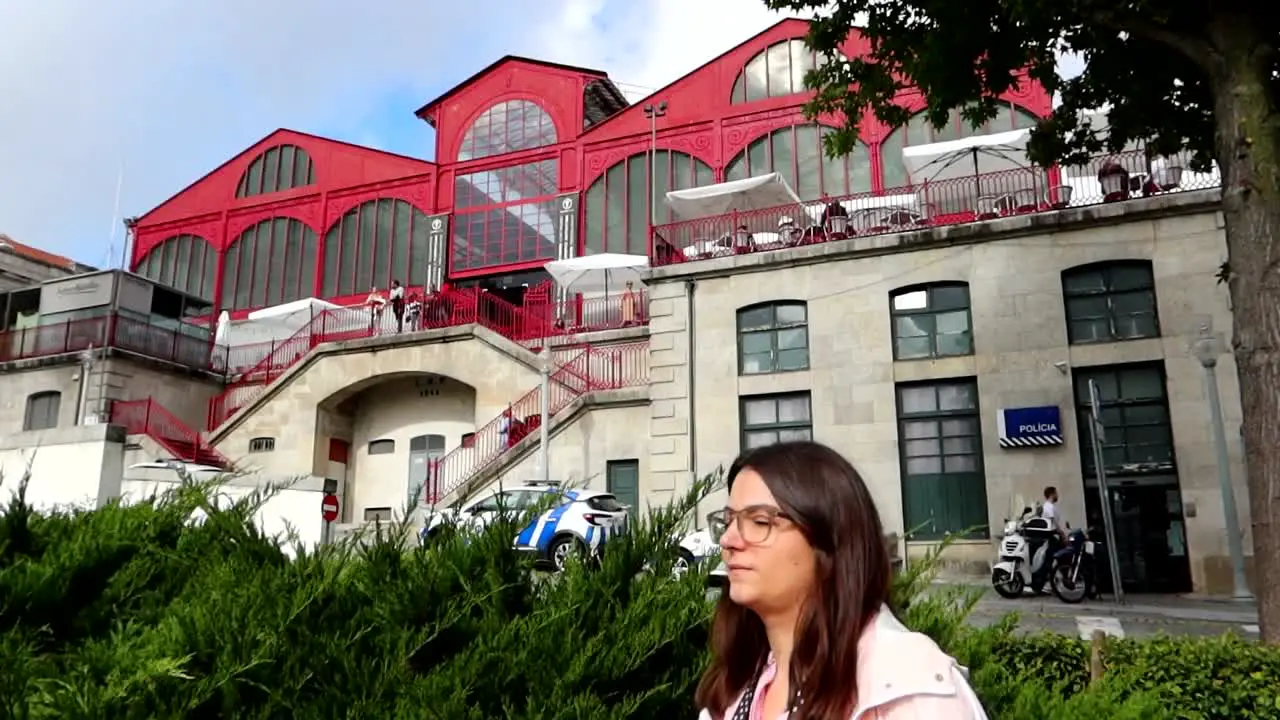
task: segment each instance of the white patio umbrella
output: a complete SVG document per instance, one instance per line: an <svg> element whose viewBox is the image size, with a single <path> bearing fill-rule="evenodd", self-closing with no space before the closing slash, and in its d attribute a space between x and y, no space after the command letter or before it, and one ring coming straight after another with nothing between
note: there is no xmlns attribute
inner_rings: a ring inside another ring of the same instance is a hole
<svg viewBox="0 0 1280 720"><path fill-rule="evenodd" d="M649 261L647 256L612 253L603 253L549 262L545 267L547 271L558 284L567 291L578 293L607 292L612 288L618 288L629 282L636 284L642 284L641 272L648 267Z"/></svg>
<svg viewBox="0 0 1280 720"><path fill-rule="evenodd" d="M781 175L776 172L763 175L694 188L668 192L665 200L678 219L685 220L718 216L735 211L744 212L752 210L775 208L792 204L799 205L800 199Z"/></svg>
<svg viewBox="0 0 1280 720"><path fill-rule="evenodd" d="M914 182L926 183L934 181L972 176L979 185L978 190L981 195L980 178L983 174L1028 167L1026 145L1030 132L1027 128L1013 131L964 138L957 140L904 147L902 152L904 162Z"/></svg>

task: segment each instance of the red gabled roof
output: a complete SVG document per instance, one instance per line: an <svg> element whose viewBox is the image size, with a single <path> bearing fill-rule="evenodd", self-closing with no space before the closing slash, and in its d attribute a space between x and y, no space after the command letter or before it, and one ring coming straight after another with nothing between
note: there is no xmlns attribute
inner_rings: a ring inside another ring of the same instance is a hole
<svg viewBox="0 0 1280 720"><path fill-rule="evenodd" d="M497 69L501 66L510 62L518 62L555 69L570 71L604 79L609 78L606 72L594 69L512 55L506 55L470 76L439 96L425 104L415 112L416 116L431 123L427 115L441 103Z"/></svg>
<svg viewBox="0 0 1280 720"><path fill-rule="evenodd" d="M642 109L648 99L667 92L676 86L699 74L709 67L743 47L754 42L762 36L771 33L777 28L786 24L796 24L807 29L811 21L802 18L792 17L785 17L736 44L664 86L657 89L640 99L631 103L628 108L584 130L580 137L588 136L621 117Z"/></svg>
<svg viewBox="0 0 1280 720"><path fill-rule="evenodd" d="M367 154L375 154L382 157L399 159L409 166L405 170L432 170L437 167L435 163L405 155L371 148L348 142L285 128L278 128L206 173L164 200L142 215L135 218L135 223L142 224L155 212L201 183L224 168L245 157L255 157L267 148L301 138L305 138L310 141L343 147Z"/></svg>
<svg viewBox="0 0 1280 720"><path fill-rule="evenodd" d="M0 250L7 250L25 259L52 267L62 268L71 271L76 271L82 268L81 264L69 258L42 250L13 240L10 236L0 233Z"/></svg>

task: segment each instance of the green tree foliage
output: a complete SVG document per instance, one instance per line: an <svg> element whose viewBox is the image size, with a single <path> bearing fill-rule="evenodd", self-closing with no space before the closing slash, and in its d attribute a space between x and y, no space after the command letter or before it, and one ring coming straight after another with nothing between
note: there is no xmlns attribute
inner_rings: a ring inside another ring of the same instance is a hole
<svg viewBox="0 0 1280 720"><path fill-rule="evenodd" d="M1190 151L1200 169L1215 161L1221 172L1228 256L1219 274L1229 286L1234 314L1233 343L1243 400L1256 578L1280 577L1280 393L1280 296L1280 86L1280 17L1269 4L1239 0L974 0L968 3L922 0L764 0L771 9L815 12L808 43L819 52L833 52L855 27L870 43L870 53L812 70L805 83L818 91L805 110L812 118L827 112L846 118L845 128L826 137L828 151L841 156L854 148L859 120L869 112L892 127L906 122L908 113L896 103L902 91L916 87L927 101L927 118L940 128L955 109L976 127L996 114L999 96L1029 78L1061 97L1061 104L1034 129L1029 147L1033 159L1046 165L1103 151L1117 151L1133 140L1142 140L1154 154ZM1257 583L1263 638L1280 644L1280 583ZM1061 53L1073 53L1084 61L1084 72L1070 79L1058 74ZM1081 120L1083 110L1109 109L1106 133Z"/></svg>
<svg viewBox="0 0 1280 720"><path fill-rule="evenodd" d="M710 477L612 546L599 564L572 564L562 575L544 576L509 546L523 518L504 519L480 536L449 536L424 548L405 544L403 527L381 528L369 538L310 551L261 534L251 520L263 494L219 510L208 500L211 488L194 484L149 502L90 511L34 512L18 498L0 510L0 717L20 719L152 720L158 718L407 718L569 720L694 717L692 692L705 662L710 612L703 575L672 579L673 532L716 479ZM908 624L928 633L967 664L993 718L1004 720L1280 718L1273 679L1280 670L1280 653L1225 640L1118 643L1107 680L1086 689L1087 652L1075 639L1018 637L1011 621L983 630L968 629L963 620L975 597L961 590L934 590L937 555L915 563L897 577L894 598ZM1237 673L1244 679L1232 686L1223 680Z"/></svg>

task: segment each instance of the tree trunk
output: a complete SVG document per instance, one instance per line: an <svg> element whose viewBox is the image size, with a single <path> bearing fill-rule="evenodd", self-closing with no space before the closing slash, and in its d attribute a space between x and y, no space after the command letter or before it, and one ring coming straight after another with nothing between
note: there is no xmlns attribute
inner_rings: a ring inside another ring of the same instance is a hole
<svg viewBox="0 0 1280 720"><path fill-rule="evenodd" d="M1224 212L1229 265L1228 282L1233 311L1233 346L1242 398L1244 447L1248 458L1247 471L1253 545L1253 590L1257 597L1263 642L1280 645L1280 548L1280 237L1280 118L1277 114L1277 100L1270 91L1271 58L1260 49L1269 47L1273 38L1262 37L1264 23L1226 13L1210 23L1209 34L1215 51L1210 59L1216 129L1215 147L1222 177Z"/></svg>

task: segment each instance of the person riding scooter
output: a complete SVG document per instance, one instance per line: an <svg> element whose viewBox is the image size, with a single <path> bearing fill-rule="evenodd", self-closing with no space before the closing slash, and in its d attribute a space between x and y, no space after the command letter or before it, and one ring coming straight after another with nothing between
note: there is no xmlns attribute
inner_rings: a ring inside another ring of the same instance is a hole
<svg viewBox="0 0 1280 720"><path fill-rule="evenodd" d="M1065 546L1068 538L1066 525L1062 518L1058 503L1058 493L1055 486L1047 486L1043 492L1045 500L1040 510L1040 516L1049 521L1053 534L1048 538L1049 546L1046 557L1052 558L1058 550ZM1045 562L1038 570L1033 577L1032 588L1036 594L1045 594L1044 587L1050 577L1052 570L1053 562Z"/></svg>

